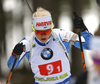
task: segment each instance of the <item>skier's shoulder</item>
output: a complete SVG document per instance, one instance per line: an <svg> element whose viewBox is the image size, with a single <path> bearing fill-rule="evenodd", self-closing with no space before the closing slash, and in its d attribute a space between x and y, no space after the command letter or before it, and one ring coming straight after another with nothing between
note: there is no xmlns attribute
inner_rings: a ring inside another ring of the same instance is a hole
<svg viewBox="0 0 100 84"><path fill-rule="evenodd" d="M73 31L69 31L62 29L53 29L53 32L55 32L59 38L59 35L61 37L63 41L67 41L65 40L70 41L72 37L75 33L71 32Z"/></svg>
<svg viewBox="0 0 100 84"><path fill-rule="evenodd" d="M62 35L66 33L67 34L75 34L71 31L68 31L64 29L61 29L58 28L51 30L56 33L57 34L58 34Z"/></svg>
<svg viewBox="0 0 100 84"><path fill-rule="evenodd" d="M24 46L25 44L26 50L26 51L30 51L30 50L33 40L33 39L35 35L33 31L29 36L24 37L20 42L21 44L22 42Z"/></svg>
<svg viewBox="0 0 100 84"><path fill-rule="evenodd" d="M31 33L30 34L30 35L25 37L25 39L29 41L31 38L35 37L35 33L33 32Z"/></svg>
<svg viewBox="0 0 100 84"><path fill-rule="evenodd" d="M71 32L73 31L69 31L64 29L58 28L54 28L53 31L56 32Z"/></svg>

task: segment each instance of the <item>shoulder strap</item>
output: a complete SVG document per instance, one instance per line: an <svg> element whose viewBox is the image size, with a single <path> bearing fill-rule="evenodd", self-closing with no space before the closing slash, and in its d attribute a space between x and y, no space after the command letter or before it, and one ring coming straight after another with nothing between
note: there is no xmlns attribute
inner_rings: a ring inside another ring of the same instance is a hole
<svg viewBox="0 0 100 84"><path fill-rule="evenodd" d="M51 31L52 35L56 41L58 43L65 53L69 61L69 58L67 54L66 49L62 42L60 41L55 32L52 31L52 33Z"/></svg>
<svg viewBox="0 0 100 84"><path fill-rule="evenodd" d="M71 39L71 41L70 41L73 46L78 36L77 34L74 34Z"/></svg>
<svg viewBox="0 0 100 84"><path fill-rule="evenodd" d="M35 35L33 31L29 37L30 47L30 52L29 63L31 59L31 54L32 46L34 38L34 34Z"/></svg>
<svg viewBox="0 0 100 84"><path fill-rule="evenodd" d="M34 39L34 34L35 36L34 32L32 32L29 37L30 45L31 49L32 47L32 43Z"/></svg>

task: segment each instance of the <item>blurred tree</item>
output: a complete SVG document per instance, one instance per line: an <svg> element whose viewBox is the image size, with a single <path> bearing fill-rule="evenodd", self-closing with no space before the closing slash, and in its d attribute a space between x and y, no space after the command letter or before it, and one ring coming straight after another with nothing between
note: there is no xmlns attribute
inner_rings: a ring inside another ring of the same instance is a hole
<svg viewBox="0 0 100 84"><path fill-rule="evenodd" d="M4 48L5 40L5 18L4 14L5 16L2 5L2 0L0 0L0 77L1 75L1 57L3 53L2 54L2 50L4 52L2 49L3 46Z"/></svg>
<svg viewBox="0 0 100 84"><path fill-rule="evenodd" d="M96 0L97 3L100 7L100 0Z"/></svg>
<svg viewBox="0 0 100 84"><path fill-rule="evenodd" d="M99 20L99 25L98 29L95 33L94 35L99 36L100 36L100 18ZM96 0L97 3L99 7L99 19L100 17L100 0Z"/></svg>

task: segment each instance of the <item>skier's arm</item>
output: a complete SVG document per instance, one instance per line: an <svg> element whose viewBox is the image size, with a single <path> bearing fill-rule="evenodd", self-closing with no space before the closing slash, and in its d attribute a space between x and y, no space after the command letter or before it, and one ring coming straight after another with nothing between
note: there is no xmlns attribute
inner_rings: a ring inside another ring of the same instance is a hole
<svg viewBox="0 0 100 84"><path fill-rule="evenodd" d="M17 49L16 47L16 46L15 46L11 55L7 63L8 67L11 68L12 68L14 62L17 54L18 55L21 57L18 57L15 67L16 68L20 63L22 59L26 56L29 61L29 58L30 54L29 56L30 52L29 54L30 48L29 43L26 39L25 41L25 37L22 41L19 41L21 42L17 44ZM25 44L25 49L24 51L21 47L20 49L20 45L22 42L24 46ZM19 46L18 47L18 45L19 45Z"/></svg>
<svg viewBox="0 0 100 84"><path fill-rule="evenodd" d="M84 31L80 33L82 34L81 39L82 39L82 47L83 47L83 49L86 49L89 50L89 43L90 43L90 39L93 35L89 33L88 31ZM79 42L79 38L76 39L76 41L74 42L74 45L75 47L80 48L80 42ZM83 36L83 37L82 37Z"/></svg>
<svg viewBox="0 0 100 84"><path fill-rule="evenodd" d="M15 58L19 58L17 60L16 66L15 64L16 68L19 64L19 60L18 62L20 56L24 50L23 46L24 48L23 43L19 43L17 44L16 44L12 52L12 54L9 60L8 61L8 67L11 68L12 68L12 66L15 60Z"/></svg>
<svg viewBox="0 0 100 84"><path fill-rule="evenodd" d="M20 57L18 58L16 64L14 68L16 68L20 63L25 56L26 56L29 61L29 59L30 53L28 52L26 52L20 60ZM13 55L11 55L7 63L8 67L11 69L15 60L15 56L14 58Z"/></svg>
<svg viewBox="0 0 100 84"><path fill-rule="evenodd" d="M75 15L75 19L73 20L74 24L76 30L80 30L82 35L81 37L82 43L83 50L84 49L89 49L89 43L90 39L92 36L92 34L90 34L87 28L84 23L82 18L77 16L78 15ZM80 48L79 38L77 39L76 40L74 44L75 47ZM84 37L84 42L83 40ZM78 33L79 33L79 32L78 31ZM83 36L83 37L82 38L82 36Z"/></svg>

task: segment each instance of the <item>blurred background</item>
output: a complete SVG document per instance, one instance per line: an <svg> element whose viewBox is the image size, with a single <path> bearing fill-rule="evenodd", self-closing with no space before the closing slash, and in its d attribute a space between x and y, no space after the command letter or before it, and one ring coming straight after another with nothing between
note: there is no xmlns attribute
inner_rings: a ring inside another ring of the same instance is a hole
<svg viewBox="0 0 100 84"><path fill-rule="evenodd" d="M10 56L15 44L19 42L23 37L28 36L29 36L32 31L31 27L32 19L32 14L28 8L27 5L24 0L0 0L0 81L4 84L6 83L10 70L7 66L7 62ZM96 35L100 35L100 0L27 0L30 5L31 9L32 7L33 12L36 11L37 7L42 7L50 11L52 15L53 21L55 25L55 28L60 28L70 31L76 32L76 31L73 25L73 12L76 12L79 16L83 18L84 22L91 34ZM30 69L29 64L26 58L24 58L23 61L22 60L20 64L14 71L10 81L10 84L34 84L33 74ZM71 49L69 54L72 65L71 66L71 70L72 76L74 76L82 72L83 72L83 68L81 55L81 51L73 46L71 46ZM91 52L92 51L86 50L84 50L84 54L86 63L87 70L88 69L92 66L92 61L90 56Z"/></svg>

